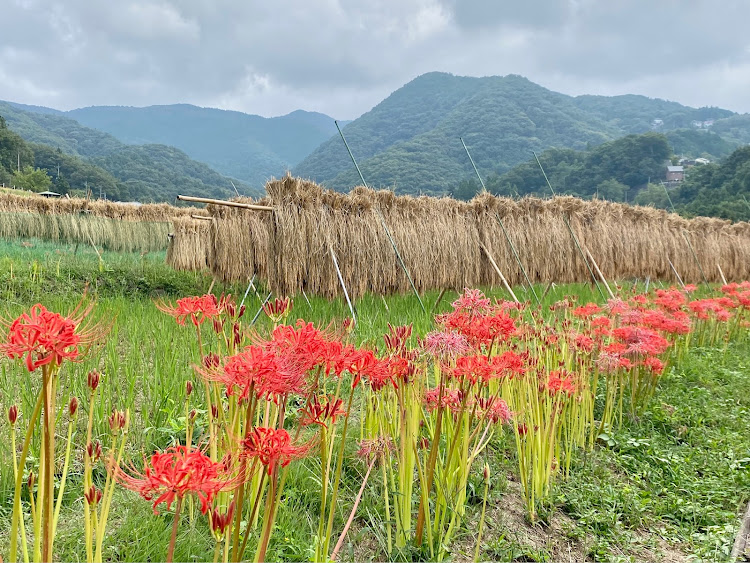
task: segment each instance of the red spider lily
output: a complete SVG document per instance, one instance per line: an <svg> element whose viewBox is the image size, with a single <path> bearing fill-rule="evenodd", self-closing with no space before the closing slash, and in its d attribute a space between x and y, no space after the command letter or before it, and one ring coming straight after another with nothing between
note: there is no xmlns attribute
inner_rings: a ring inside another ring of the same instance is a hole
<svg viewBox="0 0 750 563"><path fill-rule="evenodd" d="M405 349L407 342L411 335L413 328L411 324L403 326L394 327L388 322L389 333L383 336L387 350L392 353L400 353Z"/></svg>
<svg viewBox="0 0 750 563"><path fill-rule="evenodd" d="M511 351L507 351L500 355L489 359L485 355L462 356L457 358L455 367L448 368L453 377L462 381L467 381L474 385L479 381L486 383L493 379L511 376L515 374L522 374L524 370L524 361L522 357Z"/></svg>
<svg viewBox="0 0 750 563"><path fill-rule="evenodd" d="M671 334L688 334L691 329L690 319L686 312L675 310L671 315L663 311L656 309L644 310L641 319L641 323L646 327L663 332Z"/></svg>
<svg viewBox="0 0 750 563"><path fill-rule="evenodd" d="M550 394L555 395L559 393L564 393L571 397L575 393L576 387L572 376L563 370L558 370L550 372L545 388Z"/></svg>
<svg viewBox="0 0 750 563"><path fill-rule="evenodd" d="M278 323L290 313L294 301L289 297L282 299L277 298L272 301L268 301L263 305L263 309L266 314L273 322Z"/></svg>
<svg viewBox="0 0 750 563"><path fill-rule="evenodd" d="M144 459L144 468L142 473L131 466L128 473L119 467L109 468L119 482L125 487L138 493L146 500L153 501L154 514L158 514L157 506L163 502L169 510L175 498L183 498L190 493L196 495L201 504L201 513L206 514L215 495L220 492L234 489L241 483L242 477L226 467L224 463L214 462L199 449L179 445L170 447L166 451L154 453L148 461Z"/></svg>
<svg viewBox="0 0 750 563"><path fill-rule="evenodd" d="M513 414L504 400L498 397L493 397L487 398L481 397L477 399L477 405L480 412L480 416L486 416L489 421L493 423L499 423L504 424L508 422L512 419Z"/></svg>
<svg viewBox="0 0 750 563"><path fill-rule="evenodd" d="M272 349L292 362L302 371L309 371L317 366L325 363L329 358L333 350L331 346L335 341L331 334L326 333L316 328L313 324L298 320L295 326L280 325L273 330L270 341L259 343L265 348Z"/></svg>
<svg viewBox="0 0 750 563"><path fill-rule="evenodd" d="M590 336L586 334L582 333L576 333L571 335L571 342L575 350L582 352L590 353L593 349L595 345L595 340Z"/></svg>
<svg viewBox="0 0 750 563"><path fill-rule="evenodd" d="M696 285L692 284L688 284L684 285L683 290L687 293L692 293L696 291L698 289Z"/></svg>
<svg viewBox="0 0 750 563"><path fill-rule="evenodd" d="M382 389L388 384L395 385L389 359L381 360L375 357L371 351L367 351L366 355L363 359L363 369L359 371L360 376L364 377L374 391L378 391Z"/></svg>
<svg viewBox="0 0 750 563"><path fill-rule="evenodd" d="M669 348L670 344L663 336L656 331L648 328L637 326L624 326L613 330L613 335L628 347L622 353L625 355L650 355L657 356L662 354Z"/></svg>
<svg viewBox="0 0 750 563"><path fill-rule="evenodd" d="M653 302L658 306L669 311L675 311L680 309L687 303L687 299L684 293L674 288L668 290L656 289L656 297Z"/></svg>
<svg viewBox="0 0 750 563"><path fill-rule="evenodd" d="M257 397L264 397L275 400L290 393L302 393L305 382L305 374L286 358L278 355L272 350L266 349L260 346L250 346L243 351L227 358L223 366L209 369L198 368L199 373L210 381L214 381L224 384L229 396L237 394L242 401L247 399L252 388Z"/></svg>
<svg viewBox="0 0 750 563"><path fill-rule="evenodd" d="M210 518L210 522L211 528L217 536L222 536L224 532L232 521L234 515L235 503L233 500L229 505L226 510L222 512L216 507L211 511Z"/></svg>
<svg viewBox="0 0 750 563"><path fill-rule="evenodd" d="M652 356L648 356L643 362L643 365L649 369L652 373L657 374L661 374L665 367L663 362L657 358Z"/></svg>
<svg viewBox="0 0 750 563"><path fill-rule="evenodd" d="M97 504L101 501L103 495L102 491L98 489L93 485L83 494L89 506L93 506Z"/></svg>
<svg viewBox="0 0 750 563"><path fill-rule="evenodd" d="M92 393L98 388L101 379L101 375L97 370L93 370L87 374L87 385Z"/></svg>
<svg viewBox="0 0 750 563"><path fill-rule="evenodd" d="M484 313L490 310L491 300L484 295L480 290L465 288L463 294L455 301L452 304L454 311L463 311L471 313Z"/></svg>
<svg viewBox="0 0 750 563"><path fill-rule="evenodd" d="M466 337L470 344L477 346L488 345L497 341L504 341L511 337L517 331L514 319L502 311L486 315L476 315L461 311L455 311L444 315L439 316L435 319L447 331L456 331Z"/></svg>
<svg viewBox="0 0 750 563"><path fill-rule="evenodd" d="M339 398L334 400L330 398L326 397L321 401L320 397L315 397L310 403L300 410L300 425L305 426L317 424L326 428L328 421L335 423L336 419L346 413L343 407L343 400Z"/></svg>
<svg viewBox="0 0 750 563"><path fill-rule="evenodd" d="M184 325L186 320L190 318L191 322L197 327L202 324L207 320L215 320L222 312L223 302L219 302L215 296L211 294L206 294L202 296L194 296L182 298L177 300L175 305L170 305L160 300L155 301L156 307L161 311L175 318L179 325Z"/></svg>
<svg viewBox="0 0 750 563"><path fill-rule="evenodd" d="M468 352L470 348L467 338L463 335L455 331L432 331L426 335L425 339L421 343L424 350L436 357L454 357Z"/></svg>
<svg viewBox="0 0 750 563"><path fill-rule="evenodd" d="M454 412L456 412L460 409L463 397L459 390L443 388L442 398L440 395L440 388L433 388L435 389L430 389L425 392L424 403L428 411L432 411L436 409L440 406L443 408L449 409Z"/></svg>
<svg viewBox="0 0 750 563"><path fill-rule="evenodd" d="M5 342L0 344L0 352L12 359L25 357L25 363L29 372L34 371L41 366L48 365L59 366L64 359L75 361L81 356L80 346L88 344L82 340L81 334L76 331L81 319L69 318L48 310L41 304L33 305L29 312L23 314L9 324Z"/></svg>
<svg viewBox="0 0 750 563"><path fill-rule="evenodd" d="M356 455L361 458L367 461L371 460L374 457L387 454L395 450L395 445L390 437L380 436L370 439L365 439L361 441Z"/></svg>
<svg viewBox="0 0 750 563"><path fill-rule="evenodd" d="M15 425L17 421L19 413L17 405L12 405L8 410L8 420L11 426Z"/></svg>
<svg viewBox="0 0 750 563"><path fill-rule="evenodd" d="M630 309L630 305L625 301L619 298L615 298L613 299L609 299L605 306L605 310L611 315L620 315L626 312Z"/></svg>
<svg viewBox="0 0 750 563"><path fill-rule="evenodd" d="M596 314L600 313L602 310L597 304L593 303L589 303L585 305L575 308L572 313L574 316L582 318L589 318Z"/></svg>
<svg viewBox="0 0 750 563"><path fill-rule="evenodd" d="M735 307L735 302L728 298L714 298L712 299L703 299L690 302L688 306L696 315L699 320L708 320L710 317L709 312L718 320L725 321L731 317L731 313L726 309Z"/></svg>
<svg viewBox="0 0 750 563"><path fill-rule="evenodd" d="M258 459L267 469L269 476L278 465L285 467L294 459L298 459L307 455L311 448L311 443L296 446L292 445L291 437L286 430L262 427L255 427L249 431L242 442L244 456Z"/></svg>

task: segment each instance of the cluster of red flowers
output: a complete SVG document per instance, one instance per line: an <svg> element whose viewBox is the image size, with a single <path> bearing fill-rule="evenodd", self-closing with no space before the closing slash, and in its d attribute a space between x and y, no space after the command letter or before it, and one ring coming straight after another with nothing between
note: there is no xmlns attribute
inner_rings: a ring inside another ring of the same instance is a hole
<svg viewBox="0 0 750 563"><path fill-rule="evenodd" d="M302 458L310 451L310 444L294 445L288 432L284 429L280 429L261 427L255 427L249 431L242 442L243 454L249 458L257 458L265 467L270 476L277 466L285 467L294 459Z"/></svg>
<svg viewBox="0 0 750 563"><path fill-rule="evenodd" d="M145 499L153 502L154 513L158 513L158 505L164 502L168 510L176 498L183 498L189 494L193 494L199 499L202 513L206 514L215 495L220 491L233 490L241 481L240 477L223 463L214 462L199 449L179 445L170 447L166 451L154 453L149 460L144 460L144 468L141 473L133 467L127 472L120 468L111 468L115 474L115 478L125 487L138 493Z"/></svg>
<svg viewBox="0 0 750 563"><path fill-rule="evenodd" d="M48 310L41 303L32 306L28 313L24 313L8 325L7 339L0 346L0 351L8 357L14 359L25 357L25 365L30 372L42 366L50 364L58 367L64 359L75 360L79 357L79 346L81 342L81 336L76 332L77 324L74 320Z"/></svg>

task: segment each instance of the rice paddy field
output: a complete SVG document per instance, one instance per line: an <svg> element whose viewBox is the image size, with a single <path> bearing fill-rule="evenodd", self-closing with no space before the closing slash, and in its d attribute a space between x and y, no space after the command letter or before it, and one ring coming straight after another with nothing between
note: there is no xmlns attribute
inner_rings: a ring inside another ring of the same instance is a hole
<svg viewBox="0 0 750 563"><path fill-rule="evenodd" d="M43 559L46 525L54 538L54 561L217 561L261 559L271 561L728 561L750 492L750 348L745 288L722 293L718 284L689 293L659 285L648 287L630 280L615 286L619 299L606 304L590 284L535 285L542 302L537 308L531 292L519 286L513 290L528 306L518 309L500 287L481 287L483 293L423 292L424 313L413 294L383 298L368 293L355 301L357 325L347 327L347 302L295 294L290 303L271 300L261 309L269 290L260 282L246 294L244 315L238 316L246 284L213 284L213 295L232 294L235 302L178 299L206 294L213 280L206 272L177 272L165 265L165 253L95 252L90 246L29 240L0 242L0 316L10 322L38 304L70 317L86 289L94 307L75 328L82 333L80 354L32 369L4 346L0 369L0 552L4 561ZM44 382L55 385L56 417L31 435L17 498L14 470ZM51 465L41 452L51 433L56 444ZM660 319L629 331L633 319L654 316ZM305 334L297 319L315 323ZM5 325L1 335L6 343L13 328ZM88 328L93 345L83 354ZM70 397L79 399L71 416Z"/></svg>

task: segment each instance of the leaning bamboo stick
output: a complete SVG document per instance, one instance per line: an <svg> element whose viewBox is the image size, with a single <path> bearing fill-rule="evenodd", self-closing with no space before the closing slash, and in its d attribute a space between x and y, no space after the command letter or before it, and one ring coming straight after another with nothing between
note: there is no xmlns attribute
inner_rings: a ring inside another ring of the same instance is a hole
<svg viewBox="0 0 750 563"><path fill-rule="evenodd" d="M718 264L717 263L717 267L719 271L723 284L723 285L727 285L727 281L720 265Z"/></svg>
<svg viewBox="0 0 750 563"><path fill-rule="evenodd" d="M194 219L203 220L208 220L208 221L212 220L212 217L200 215L192 214L189 216Z"/></svg>
<svg viewBox="0 0 750 563"><path fill-rule="evenodd" d="M684 289L685 289L685 285L681 277L674 266L672 262L668 257L667 259L669 264L678 281L682 287Z"/></svg>
<svg viewBox="0 0 750 563"><path fill-rule="evenodd" d="M176 199L183 201L228 206L252 210L269 211L273 211L274 207L268 206L221 200L207 198L188 196L178 195Z"/></svg>
<svg viewBox="0 0 750 563"><path fill-rule="evenodd" d="M356 318L353 306L351 301L345 284L341 273L335 253L331 244L329 244L329 248L330 252L336 271L339 281L341 285L348 305L350 310L351 314L356 326Z"/></svg>
<svg viewBox="0 0 750 563"><path fill-rule="evenodd" d="M521 303L518 299L510 286L507 281L507 280L497 265L495 261L484 244L480 243L481 247L487 256L491 264L501 279L506 289L510 294L516 303Z"/></svg>
<svg viewBox="0 0 750 563"><path fill-rule="evenodd" d="M597 263L594 259L590 251L586 248L586 252L593 265L595 270L599 276L608 292L611 298L614 299L615 297L606 279L602 273Z"/></svg>

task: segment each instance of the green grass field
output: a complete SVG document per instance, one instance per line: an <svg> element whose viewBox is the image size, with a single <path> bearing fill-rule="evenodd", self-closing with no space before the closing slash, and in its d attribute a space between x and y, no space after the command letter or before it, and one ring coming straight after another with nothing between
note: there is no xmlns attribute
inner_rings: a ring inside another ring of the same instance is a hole
<svg viewBox="0 0 750 563"><path fill-rule="evenodd" d="M665 374L655 396L639 421L626 421L621 430L600 437L593 453L575 458L570 478L556 482L553 510L533 527L523 519L510 433L496 438L489 449L493 475L481 560L508 561L724 561L728 557L741 514L750 497L750 345L746 339L728 344L726 350L692 348L685 361ZM114 322L106 344L80 364L66 364L61 375L74 394L85 396L85 373L96 367L104 373L96 434L106 434L106 416L115 408L130 408L133 414L126 455L135 460L184 436L183 392L186 379L193 379L194 333L158 311L151 300L205 293L211 281L209 275L175 272L164 265L164 253L143 255L96 254L91 247L57 246L37 241L22 242L0 242L0 316L11 319L36 302L63 313L75 306L85 286L97 298L96 315ZM168 511L157 516L136 494L118 488L106 538L106 558L113 561L153 561L163 559L172 521ZM267 559L305 562L311 558L318 506L313 463L307 460L293 464ZM379 343L388 325L413 323L416 334L424 334L433 327L432 316L422 312L413 294L383 299L369 295L356 303L358 323L355 335L358 343ZM81 454L74 457L55 548L59 561L85 560L82 544ZM341 557L345 560L385 560L378 499L366 492ZM0 363L0 404L4 414L12 403L18 403L23 413L31 412L37 383L15 364L3 359ZM202 518L183 517L175 561L212 561L214 542ZM7 552L13 485L7 437L8 423L3 414L0 433L0 555ZM469 484L469 513L452 549L453 560L472 560L481 502L482 478L478 471ZM295 296L293 315L324 326L349 316L345 302ZM599 296L589 286L562 286L549 289L546 304L573 294L583 303ZM342 498L355 497L365 469L356 465L344 473ZM261 287L247 296L247 315L255 316L267 291ZM241 299L246 287L218 285L213 292L230 292ZM457 294L448 290L434 312L446 311ZM262 335L271 325L262 313L255 327ZM420 560L425 554L407 551L399 555L405 560ZM434 293L422 296L429 312L439 295ZM500 288L485 288L488 296L508 298ZM336 525L340 530L346 515L338 514ZM519 287L519 298L527 297Z"/></svg>

